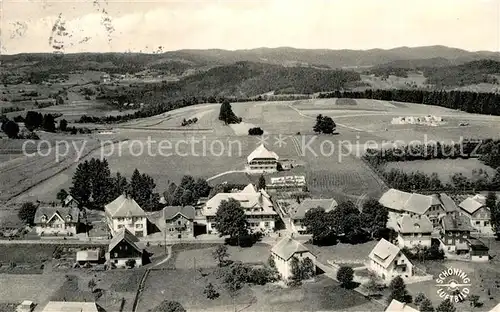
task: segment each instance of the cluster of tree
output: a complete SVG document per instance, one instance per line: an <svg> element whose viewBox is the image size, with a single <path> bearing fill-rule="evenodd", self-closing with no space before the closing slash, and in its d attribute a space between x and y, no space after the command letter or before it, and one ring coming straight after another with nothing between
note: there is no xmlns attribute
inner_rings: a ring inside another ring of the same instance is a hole
<svg viewBox="0 0 500 312"><path fill-rule="evenodd" d="M471 113L494 115L500 115L500 94L492 93L480 93L464 91L448 91L436 90L432 91L411 89L411 90L404 89L376 90L369 89L364 91L338 91L326 93L322 93L317 97L322 98L360 98L402 102L433 105L459 110Z"/></svg>
<svg viewBox="0 0 500 312"><path fill-rule="evenodd" d="M427 79L426 83L436 85L437 87L458 86L463 86L484 83L498 84L498 80L493 75L500 72L500 62L492 60L479 60L463 64L458 65L434 68L430 67L423 70L424 75Z"/></svg>
<svg viewBox="0 0 500 312"><path fill-rule="evenodd" d="M225 245L219 245L213 252L213 257L219 264L219 269L217 273L219 279L221 279L225 288L230 294L232 296L246 284L263 285L277 281L279 278L279 274L275 266L272 261L262 267L255 267L239 262L233 262L228 260L229 254ZM204 293L211 299L215 299L219 295L214 291L214 287L206 286Z"/></svg>
<svg viewBox="0 0 500 312"><path fill-rule="evenodd" d="M332 134L335 130L336 129L336 125L332 118L330 117L319 114L316 118L316 123L313 127L313 131L316 133Z"/></svg>
<svg viewBox="0 0 500 312"><path fill-rule="evenodd" d="M485 156L484 160L490 163L494 163L499 157L497 153L500 148L500 140L487 139L482 141L474 140L464 140L460 142L452 144L446 144L438 142L434 142L425 144L412 144L396 147L377 149L367 149L364 159L369 162L372 166L377 167L389 162L421 160L440 159L449 159L479 157Z"/></svg>
<svg viewBox="0 0 500 312"><path fill-rule="evenodd" d="M497 190L500 186L500 171L497 167L496 174L492 177L489 176L488 172L482 169L472 171L472 178L467 177L461 173L456 173L451 176L450 182L442 183L437 173L427 174L419 171L413 172L405 172L402 170L397 169L385 170L382 168L376 169L381 175L389 186L405 191L443 191L447 192L466 191L478 191Z"/></svg>
<svg viewBox="0 0 500 312"><path fill-rule="evenodd" d="M136 168L129 182L118 172L114 178L111 174L108 163L106 159L101 160L93 158L78 164L77 168L72 179L72 185L69 192L81 205L91 209L103 209L104 205L110 202L120 195L126 193L137 201L140 206L147 211L154 211L159 209L159 194L154 192L156 186L153 179L149 176L145 174L141 174Z"/></svg>
<svg viewBox="0 0 500 312"><path fill-rule="evenodd" d="M260 136L264 134L264 131L259 127L253 127L255 128L251 128L248 130L248 134L250 135L253 135Z"/></svg>
<svg viewBox="0 0 500 312"><path fill-rule="evenodd" d="M11 106L9 107L2 107L0 110L0 115L1 115L13 112L25 110L23 108L15 106Z"/></svg>
<svg viewBox="0 0 500 312"><path fill-rule="evenodd" d="M391 75L399 77L406 78L408 77L408 69L403 68L379 66L372 69L367 72L367 74L372 75L379 76L377 77L387 78Z"/></svg>
<svg viewBox="0 0 500 312"><path fill-rule="evenodd" d="M50 114L42 114L38 112L32 111L28 111L24 119L24 123L26 128L31 131L38 129L42 129L48 132L55 132L56 128L56 115Z"/></svg>
<svg viewBox="0 0 500 312"><path fill-rule="evenodd" d="M352 284L354 276L354 271L352 267L348 266L341 266L337 272L337 273L336 277L342 287L347 288L349 288Z"/></svg>
<svg viewBox="0 0 500 312"><path fill-rule="evenodd" d="M198 120L198 118L194 117L194 118L186 120L187 119L183 119L183 120L181 124L181 126L187 126L193 124L195 124Z"/></svg>
<svg viewBox="0 0 500 312"><path fill-rule="evenodd" d="M326 212L324 208L320 207L308 210L305 215L303 223L308 233L312 234L312 243L318 245L331 245L337 243L338 238L341 242L354 243L364 242L371 237L380 237L385 231L388 215L387 209L381 205L375 199L371 199L365 202L361 212L351 201L341 202L336 209Z"/></svg>
<svg viewBox="0 0 500 312"><path fill-rule="evenodd" d="M402 252L406 255L408 259L413 260L425 261L430 260L444 260L444 252L439 246L439 244L432 244L431 247L422 247L419 245L412 249L406 247L402 248Z"/></svg>
<svg viewBox="0 0 500 312"><path fill-rule="evenodd" d="M237 117L234 113L231 106L230 102L228 100L224 100L220 107L219 120L223 121L226 125L229 124L236 124L241 123L242 119L241 117Z"/></svg>
<svg viewBox="0 0 500 312"><path fill-rule="evenodd" d="M310 279L315 276L316 273L315 266L312 260L309 258L298 259L297 257L292 257L291 262L291 272L290 281L292 285L300 285L302 281Z"/></svg>
<svg viewBox="0 0 500 312"><path fill-rule="evenodd" d="M18 216L21 221L28 225L33 225L34 221L35 214L38 207L31 202L26 202L25 204L24 202L18 212Z"/></svg>
<svg viewBox="0 0 500 312"><path fill-rule="evenodd" d="M191 175L185 175L181 180L180 185L177 185L173 182L169 183L167 190L163 194L166 205L172 206L183 205L192 205L196 204L198 200L202 197L208 197L211 191L211 188L206 180L202 178L198 178L196 181Z"/></svg>
<svg viewBox="0 0 500 312"><path fill-rule="evenodd" d="M183 306L179 303L175 301L172 301L166 300L162 302L157 306L151 310L148 310L148 312L186 312L186 311Z"/></svg>
<svg viewBox="0 0 500 312"><path fill-rule="evenodd" d="M495 192L489 192L486 198L486 203L485 201L486 206L490 208L490 214L491 212L490 218L493 229L497 236L497 238L500 234L500 201L497 201L497 197Z"/></svg>

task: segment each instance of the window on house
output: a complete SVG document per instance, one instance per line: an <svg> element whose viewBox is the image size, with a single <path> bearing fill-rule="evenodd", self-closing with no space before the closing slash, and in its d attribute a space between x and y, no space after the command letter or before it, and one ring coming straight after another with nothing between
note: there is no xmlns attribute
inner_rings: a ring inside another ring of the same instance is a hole
<svg viewBox="0 0 500 312"><path fill-rule="evenodd" d="M480 225L480 221L476 221L475 223L476 225Z"/></svg>
<svg viewBox="0 0 500 312"><path fill-rule="evenodd" d="M179 219L177 222L178 225L181 225L181 221Z"/></svg>
<svg viewBox="0 0 500 312"><path fill-rule="evenodd" d="M118 257L118 253L114 253L114 257L117 258Z"/></svg>

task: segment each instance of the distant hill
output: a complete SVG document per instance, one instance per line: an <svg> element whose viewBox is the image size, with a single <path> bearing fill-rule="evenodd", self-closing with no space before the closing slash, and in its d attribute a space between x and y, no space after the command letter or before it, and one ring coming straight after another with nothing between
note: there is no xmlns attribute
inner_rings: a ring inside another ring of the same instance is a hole
<svg viewBox="0 0 500 312"><path fill-rule="evenodd" d="M453 65L481 59L493 59L500 60L500 53L483 51L473 52L442 46L411 47L402 47L386 50L381 49L361 50L296 49L287 47L275 48L262 48L230 51L217 49L201 50L185 50L171 51L160 54L116 53L92 53L70 54L59 56L51 54L32 54L2 55L0 59L3 64L28 64L39 63L39 67L55 66L62 62L65 66L82 69L89 64L94 66L98 64L111 71L119 71L143 69L151 65L169 61L187 64L192 67L223 65L231 64L242 61L266 63L288 66L305 66L337 68L363 66L374 66L399 61L434 59L445 59L451 61Z"/></svg>
<svg viewBox="0 0 500 312"><path fill-rule="evenodd" d="M189 76L178 81L154 86L149 90L141 92L141 96L151 96L155 98L164 97L174 98L222 96L251 97L273 91L282 94L309 94L322 91L342 89L353 83L360 81L360 75L352 71L318 69L305 67L286 67L264 63L244 62L238 62L234 64L220 66Z"/></svg>
<svg viewBox="0 0 500 312"><path fill-rule="evenodd" d="M481 60L477 61L474 61L459 65L451 66L428 68L424 69L424 75L427 79L428 83L436 85L437 87L458 86L464 86L483 83L499 84L498 79L493 75L500 75L500 62L491 60Z"/></svg>

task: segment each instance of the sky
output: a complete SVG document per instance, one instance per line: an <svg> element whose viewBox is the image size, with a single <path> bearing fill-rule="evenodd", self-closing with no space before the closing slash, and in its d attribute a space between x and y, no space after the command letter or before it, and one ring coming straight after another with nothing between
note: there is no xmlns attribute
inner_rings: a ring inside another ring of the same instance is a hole
<svg viewBox="0 0 500 312"><path fill-rule="evenodd" d="M186 49L204 49L215 48L232 50L265 47L288 47L318 49L364 49L378 48L387 49L403 46L443 45L473 51L483 50L500 51L500 0L217 0L155 0L119 0L0 0L1 53L10 54L30 52L53 52L54 41L61 42L65 53L82 52L155 52L161 46L163 51ZM66 34L53 32L53 25L63 25Z"/></svg>

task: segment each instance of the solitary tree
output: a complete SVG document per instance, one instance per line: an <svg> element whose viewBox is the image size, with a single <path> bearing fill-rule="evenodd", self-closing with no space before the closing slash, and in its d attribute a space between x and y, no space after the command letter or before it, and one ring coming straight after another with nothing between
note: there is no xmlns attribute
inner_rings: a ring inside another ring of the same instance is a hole
<svg viewBox="0 0 500 312"><path fill-rule="evenodd" d="M434 312L435 310L430 299L426 298L424 298L420 303L418 306L420 312Z"/></svg>
<svg viewBox="0 0 500 312"><path fill-rule="evenodd" d="M389 287L390 291L390 294L388 300L389 303L394 299L401 302L406 303L411 303L412 299L411 295L407 292L406 286L403 280L400 276L396 276L390 283Z"/></svg>
<svg viewBox="0 0 500 312"><path fill-rule="evenodd" d="M36 213L37 208L34 204L30 202L25 202L21 207L18 213L18 216L25 224L32 225L34 224L35 213Z"/></svg>
<svg viewBox="0 0 500 312"><path fill-rule="evenodd" d="M328 245L336 243L336 232L332 221L331 212L326 213L323 207L317 207L307 211L303 220L303 224L306 228L306 231L312 235L312 239L314 244L321 245Z"/></svg>
<svg viewBox="0 0 500 312"><path fill-rule="evenodd" d="M496 206L497 201L497 197L495 193L490 191L491 192L488 192L485 203L486 207L490 208L491 209Z"/></svg>
<svg viewBox="0 0 500 312"><path fill-rule="evenodd" d="M212 253L212 255L216 261L218 261L219 266L223 266L226 262L228 257L229 257L229 253L228 253L226 245L221 244L219 245L218 245Z"/></svg>
<svg viewBox="0 0 500 312"><path fill-rule="evenodd" d="M261 190L266 188L266 181L263 175L262 174L259 178L258 185L258 189Z"/></svg>
<svg viewBox="0 0 500 312"><path fill-rule="evenodd" d="M342 266L344 267L340 267L337 273L337 279L341 284L342 287L347 287L352 283L354 275L354 271L352 267L346 266Z"/></svg>
<svg viewBox="0 0 500 312"><path fill-rule="evenodd" d="M69 194L68 193L65 189L61 189L57 194L56 196L57 200L58 200L63 204L65 199L66 199Z"/></svg>
<svg viewBox="0 0 500 312"><path fill-rule="evenodd" d="M2 129L6 135L10 138L15 138L18 136L19 132L19 127L17 123L13 121L9 120L4 123L6 124L2 124Z"/></svg>
<svg viewBox="0 0 500 312"><path fill-rule="evenodd" d="M456 309L453 304L450 300L445 299L440 303L436 309L436 312L456 312Z"/></svg>
<svg viewBox="0 0 500 312"><path fill-rule="evenodd" d="M61 131L65 132L67 130L67 126L68 124L67 120L64 119L60 120L59 125L60 132Z"/></svg>
<svg viewBox="0 0 500 312"><path fill-rule="evenodd" d="M218 293L212 283L208 283L210 284L207 284L204 290L204 293L208 299L213 300L219 297L220 294Z"/></svg>
<svg viewBox="0 0 500 312"><path fill-rule="evenodd" d="M367 229L372 237L381 230L385 228L388 220L388 212L386 208L380 204L376 199L370 199L363 204L362 211L360 217L361 223L363 227Z"/></svg>
<svg viewBox="0 0 500 312"><path fill-rule="evenodd" d="M215 227L219 233L220 237L227 235L232 239L236 238L239 240L240 237L248 234L248 224L246 220L245 214L239 202L232 198L228 199L221 202L215 216Z"/></svg>

